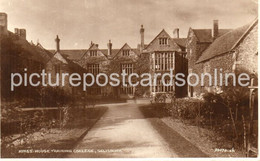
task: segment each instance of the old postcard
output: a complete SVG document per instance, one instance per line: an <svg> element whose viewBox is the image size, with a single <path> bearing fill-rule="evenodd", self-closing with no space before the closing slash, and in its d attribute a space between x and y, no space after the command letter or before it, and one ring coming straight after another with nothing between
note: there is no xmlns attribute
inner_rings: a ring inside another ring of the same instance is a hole
<svg viewBox="0 0 260 161"><path fill-rule="evenodd" d="M1 106L1 158L144 158L188 158L216 158L258 158L258 0L252 0L87 0L0 0Z"/></svg>

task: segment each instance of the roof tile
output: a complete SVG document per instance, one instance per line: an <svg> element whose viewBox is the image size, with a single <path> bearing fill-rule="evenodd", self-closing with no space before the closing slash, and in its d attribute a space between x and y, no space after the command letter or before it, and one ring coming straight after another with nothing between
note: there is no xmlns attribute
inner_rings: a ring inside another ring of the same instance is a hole
<svg viewBox="0 0 260 161"><path fill-rule="evenodd" d="M248 24L246 25L241 27L230 31L219 37L203 52L201 57L198 59L197 63L199 63L212 58L214 57L230 51L232 48L240 38L247 30L250 26L252 24Z"/></svg>

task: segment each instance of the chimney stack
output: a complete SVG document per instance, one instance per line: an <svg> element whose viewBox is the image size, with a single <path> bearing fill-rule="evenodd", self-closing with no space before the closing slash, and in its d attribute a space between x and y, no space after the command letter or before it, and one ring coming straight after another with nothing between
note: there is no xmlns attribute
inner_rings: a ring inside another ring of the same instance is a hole
<svg viewBox="0 0 260 161"><path fill-rule="evenodd" d="M7 30L8 32L7 27L7 23L8 25L7 20L7 14L5 13L0 13L0 34L7 34L8 33Z"/></svg>
<svg viewBox="0 0 260 161"><path fill-rule="evenodd" d="M213 20L213 39L216 39L218 37L219 31L218 20Z"/></svg>
<svg viewBox="0 0 260 161"><path fill-rule="evenodd" d="M15 35L18 35L19 37L20 33L18 28L16 28L14 29Z"/></svg>
<svg viewBox="0 0 260 161"><path fill-rule="evenodd" d="M26 29L20 29L20 37L24 39L26 39Z"/></svg>
<svg viewBox="0 0 260 161"><path fill-rule="evenodd" d="M60 40L58 36L58 34L55 40L56 42L56 51L59 52L60 52Z"/></svg>
<svg viewBox="0 0 260 161"><path fill-rule="evenodd" d="M108 55L109 57L112 53L112 44L110 39L108 45L107 43L108 49Z"/></svg>
<svg viewBox="0 0 260 161"><path fill-rule="evenodd" d="M173 32L173 38L179 38L179 28L175 28Z"/></svg>
<svg viewBox="0 0 260 161"><path fill-rule="evenodd" d="M145 31L143 27L143 25L141 25L140 33L141 39L140 52L142 52L144 48L144 31Z"/></svg>
<svg viewBox="0 0 260 161"><path fill-rule="evenodd" d="M93 43L92 40L89 46L90 48L93 44Z"/></svg>
<svg viewBox="0 0 260 161"><path fill-rule="evenodd" d="M16 35L24 39L26 39L26 29L23 29L15 28L14 31Z"/></svg>

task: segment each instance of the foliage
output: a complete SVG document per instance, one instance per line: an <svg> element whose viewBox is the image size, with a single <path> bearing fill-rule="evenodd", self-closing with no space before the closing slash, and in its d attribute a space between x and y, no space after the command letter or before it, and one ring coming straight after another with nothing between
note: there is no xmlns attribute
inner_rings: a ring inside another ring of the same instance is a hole
<svg viewBox="0 0 260 161"><path fill-rule="evenodd" d="M147 55L142 54L138 59L136 63L136 67L137 73L138 73L140 77L142 73L149 73L150 69L150 61L148 53ZM141 86L140 84L136 87L136 92L137 96L145 97L150 95L150 89L149 85L148 87ZM140 80L138 81L140 82Z"/></svg>
<svg viewBox="0 0 260 161"><path fill-rule="evenodd" d="M230 85L223 88L221 92L217 93L213 93L208 92L203 95L203 100L192 98L183 98L174 100L173 104L169 104L165 106L165 107L172 116L176 117L176 116L182 120L186 120L195 122L198 126L202 126L209 127L217 133L219 133L227 139L232 142L232 146L240 145L240 146L244 143L244 139L247 132L247 124L250 121L249 116L249 88L240 86L233 86L231 82ZM258 120L257 111L258 101L258 97L256 92L255 99L254 116L253 120ZM254 136L258 134L253 133ZM256 139L257 137L253 138Z"/></svg>
<svg viewBox="0 0 260 161"><path fill-rule="evenodd" d="M42 89L41 93L42 103L44 107L59 107L64 106L71 103L72 99L70 95L63 90L62 88L56 87L46 87Z"/></svg>
<svg viewBox="0 0 260 161"><path fill-rule="evenodd" d="M85 105L90 106L95 107L95 106L97 103L99 99L95 96L93 95L87 95L86 97L85 95L85 100L87 104Z"/></svg>
<svg viewBox="0 0 260 161"><path fill-rule="evenodd" d="M2 45L1 52L1 98L4 100L9 101L13 101L17 99L21 100L26 98L37 99L39 96L38 92L39 88L28 85L27 87L22 86L15 88L15 91L11 91L10 86L11 88L11 83L10 76L11 78L11 73L19 73L23 74L25 72L24 69L27 68L27 73L28 75L35 72L39 72L43 64L40 63L32 60L30 58L26 53L27 53L27 51L19 45L14 43L15 42L17 38L15 37L4 36L2 37L1 38L1 47Z"/></svg>
<svg viewBox="0 0 260 161"><path fill-rule="evenodd" d="M46 133L49 133L51 128L56 127L59 123L60 122L54 119L50 119L48 115L45 110L28 111L24 111L20 109L20 107L16 104L12 104L14 105L7 105L0 107L2 108L1 129L1 148L3 153L10 153L10 150L15 146L13 142L18 141L21 146L23 144L30 145L33 139L32 134L38 130L43 138ZM12 134L17 133L20 134L17 136Z"/></svg>
<svg viewBox="0 0 260 161"><path fill-rule="evenodd" d="M204 103L204 101L199 99L187 98L182 98L178 99L175 99L172 104L168 104L168 105L164 107L174 116L176 116L183 119L196 119L196 117L200 114L204 116L202 117L207 117L209 113L209 111L205 108Z"/></svg>

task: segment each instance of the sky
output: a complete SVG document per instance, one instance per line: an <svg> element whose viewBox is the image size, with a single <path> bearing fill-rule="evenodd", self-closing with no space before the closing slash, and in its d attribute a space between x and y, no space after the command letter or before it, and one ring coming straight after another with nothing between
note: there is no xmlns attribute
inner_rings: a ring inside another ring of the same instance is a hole
<svg viewBox="0 0 260 161"><path fill-rule="evenodd" d="M140 43L140 27L143 23L145 30L145 43L147 44L164 28L172 37L174 28L180 28L180 37L187 37L188 28L212 28L214 19L219 20L219 28L226 28L230 29L239 27L251 22L257 17L258 4L258 0L65 0L0 0L0 12L4 12L8 14L8 29L13 32L15 28L25 28L27 32L27 40L35 43L38 41L47 49L55 49L55 38L58 34L62 42L60 42L61 49L87 49L91 41L95 43L99 44L99 48L107 48L108 41L111 40L113 44L113 48L120 48L127 42L132 48L136 48L137 44Z"/></svg>

